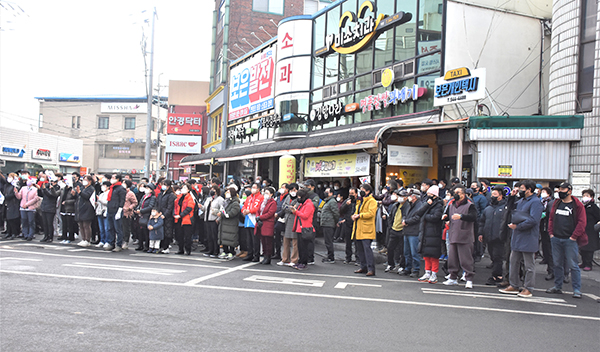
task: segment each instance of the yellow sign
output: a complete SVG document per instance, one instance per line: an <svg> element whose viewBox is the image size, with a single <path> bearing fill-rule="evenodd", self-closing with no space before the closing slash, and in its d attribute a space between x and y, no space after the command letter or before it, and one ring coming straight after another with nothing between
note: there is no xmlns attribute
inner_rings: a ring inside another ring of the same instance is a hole
<svg viewBox="0 0 600 352"><path fill-rule="evenodd" d="M392 69L386 68L388 69L383 70L382 74L381 79L382 86L387 88L388 87L394 82L394 72Z"/></svg>
<svg viewBox="0 0 600 352"><path fill-rule="evenodd" d="M498 177L512 177L513 172L512 165L499 165L498 168Z"/></svg>
<svg viewBox="0 0 600 352"><path fill-rule="evenodd" d="M359 153L357 154L348 154L317 157L306 158L304 171L305 177L313 178L316 177L336 177L357 176L370 175L370 156L366 153Z"/></svg>
<svg viewBox="0 0 600 352"><path fill-rule="evenodd" d="M375 18L375 6L372 1L367 0L361 4L358 13L358 18L352 11L347 11L342 14L339 24L340 33L328 35L326 39L327 47L331 47L335 51L342 54L350 54L360 50L374 38L377 28L380 22L384 19L385 15L381 14ZM348 21L354 23L353 27L346 30L343 29ZM372 15L367 16L367 10L371 10ZM344 46L344 45L356 42L350 46Z"/></svg>
<svg viewBox="0 0 600 352"><path fill-rule="evenodd" d="M279 186L285 183L289 184L296 181L296 158L291 155L285 155L279 158Z"/></svg>
<svg viewBox="0 0 600 352"><path fill-rule="evenodd" d="M444 77L445 80L451 80L469 76L471 75L469 69L465 67L461 67L463 68L454 69L454 70L447 71Z"/></svg>

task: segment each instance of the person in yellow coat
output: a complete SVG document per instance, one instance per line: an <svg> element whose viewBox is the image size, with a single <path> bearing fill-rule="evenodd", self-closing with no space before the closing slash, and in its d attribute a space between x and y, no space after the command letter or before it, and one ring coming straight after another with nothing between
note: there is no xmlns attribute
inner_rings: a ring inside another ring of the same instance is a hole
<svg viewBox="0 0 600 352"><path fill-rule="evenodd" d="M375 266L373 253L371 247L371 243L376 237L376 233L375 220L378 206L376 201L372 195L373 188L367 183L361 185L360 190L361 199L356 203L356 210L352 218L354 221L352 239L356 241L356 254L360 262L361 268L354 273L366 273L366 276L375 276Z"/></svg>

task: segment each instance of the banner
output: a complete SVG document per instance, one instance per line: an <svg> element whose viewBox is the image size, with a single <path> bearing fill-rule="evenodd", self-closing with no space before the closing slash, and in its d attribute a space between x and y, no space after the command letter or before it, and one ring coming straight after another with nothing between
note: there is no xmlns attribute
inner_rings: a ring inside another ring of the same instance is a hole
<svg viewBox="0 0 600 352"><path fill-rule="evenodd" d="M432 159L433 153L432 148L399 146L393 145L388 145L388 165L399 166L433 167L433 163Z"/></svg>
<svg viewBox="0 0 600 352"><path fill-rule="evenodd" d="M166 142L166 148L165 152L168 153L198 154L200 154L202 145L202 136L172 135L167 135Z"/></svg>
<svg viewBox="0 0 600 352"><path fill-rule="evenodd" d="M370 167L370 155L366 153L361 153L357 154L349 154L329 156L306 158L305 165L304 176L309 178L322 177L337 177L360 176L369 175Z"/></svg>
<svg viewBox="0 0 600 352"><path fill-rule="evenodd" d="M434 107L471 101L481 100L485 98L486 80L486 69L482 68L476 69L472 71L465 67L447 71L444 77L440 77L435 79Z"/></svg>
<svg viewBox="0 0 600 352"><path fill-rule="evenodd" d="M202 121L204 114L190 114L168 113L167 134L175 134L198 135L202 135Z"/></svg>
<svg viewBox="0 0 600 352"><path fill-rule="evenodd" d="M101 103L101 113L147 113L148 109L147 107L147 103Z"/></svg>

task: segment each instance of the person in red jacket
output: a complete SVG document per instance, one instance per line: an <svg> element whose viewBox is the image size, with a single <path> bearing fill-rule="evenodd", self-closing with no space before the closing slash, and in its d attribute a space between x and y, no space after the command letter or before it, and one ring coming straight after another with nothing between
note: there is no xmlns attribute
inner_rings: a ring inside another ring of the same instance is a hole
<svg viewBox="0 0 600 352"><path fill-rule="evenodd" d="M244 227L254 229L256 225L256 217L264 199L262 194L260 192L260 186L258 183L254 183L251 188L251 193L245 201L242 209L242 213L245 217ZM254 236L255 232L253 230L248 237L247 247L250 253L243 261L248 261L259 262L260 258L260 237Z"/></svg>
<svg viewBox="0 0 600 352"><path fill-rule="evenodd" d="M178 246L179 244L179 250L176 254L183 254L190 255L192 247L192 221L194 205L194 201L190 193L191 186L186 183L181 186L181 194L176 197L173 213Z"/></svg>
<svg viewBox="0 0 600 352"><path fill-rule="evenodd" d="M297 233L298 241L299 259L298 264L293 266L295 269L302 270L306 269L308 262L308 245L313 240L303 238L302 233L302 228L312 228L314 233L313 220L313 216L315 211L315 207L311 199L309 199L309 194L308 189L304 188L298 191L298 205L291 208L293 214L295 215L293 231Z"/></svg>
<svg viewBox="0 0 600 352"><path fill-rule="evenodd" d="M261 264L269 265L271 262L271 258L273 247L273 242L275 219L275 215L277 208L276 202L273 198L275 191L273 187L266 187L264 190L263 201L259 209L257 216L257 222L255 228L255 238L261 237L260 238L264 255L264 258Z"/></svg>

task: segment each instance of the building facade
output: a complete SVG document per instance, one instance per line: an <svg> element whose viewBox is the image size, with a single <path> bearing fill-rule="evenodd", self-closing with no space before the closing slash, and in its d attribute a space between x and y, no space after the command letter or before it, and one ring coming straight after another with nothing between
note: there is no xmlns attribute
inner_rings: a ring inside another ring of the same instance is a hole
<svg viewBox="0 0 600 352"><path fill-rule="evenodd" d="M99 173L110 173L114 172L131 173L137 175L144 172L147 117L147 97L100 96L98 97L36 97L40 102L40 119L39 132L77 139L83 141L83 149L81 157L81 165L88 168L90 172ZM152 107L153 127L152 125L151 171L154 172L162 166L164 159L157 163L157 148L159 144L158 131L167 119L167 97L157 97ZM160 100L161 107L157 106Z"/></svg>

